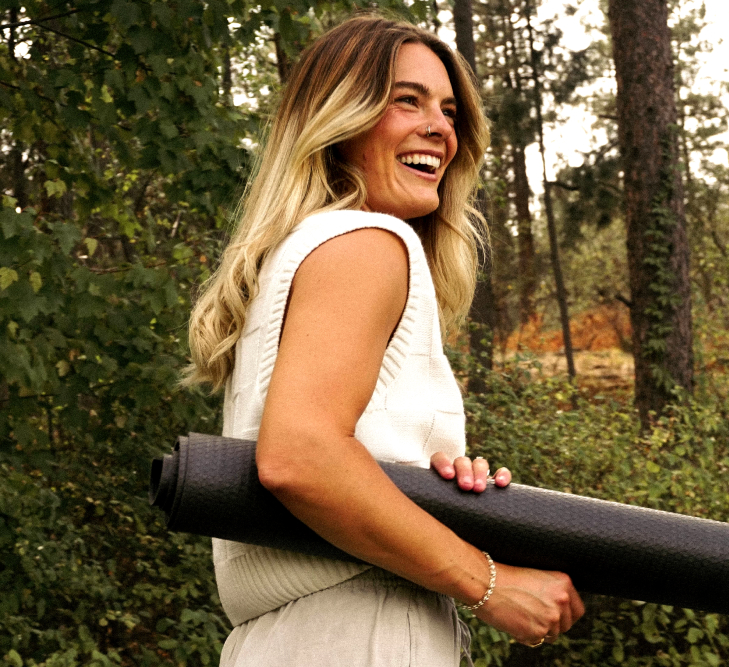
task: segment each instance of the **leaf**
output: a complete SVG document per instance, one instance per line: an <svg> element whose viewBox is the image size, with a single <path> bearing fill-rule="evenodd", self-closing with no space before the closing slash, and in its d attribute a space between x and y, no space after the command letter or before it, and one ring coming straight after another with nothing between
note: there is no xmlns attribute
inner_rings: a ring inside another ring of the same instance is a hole
<svg viewBox="0 0 729 667"><path fill-rule="evenodd" d="M690 643L694 644L698 641L704 637L704 632L700 629L696 627L691 627L687 634L687 638Z"/></svg>
<svg viewBox="0 0 729 667"><path fill-rule="evenodd" d="M59 360L55 366L57 370L59 378L62 378L67 375L71 368L69 363L65 360Z"/></svg>
<svg viewBox="0 0 729 667"><path fill-rule="evenodd" d="M10 649L6 655L5 658L9 663L15 667L23 667L23 661L21 657L15 649Z"/></svg>
<svg viewBox="0 0 729 667"><path fill-rule="evenodd" d="M18 281L18 275L16 271L7 267L0 267L0 292L8 288L12 283Z"/></svg>
<svg viewBox="0 0 729 667"><path fill-rule="evenodd" d="M653 461L647 461L646 464L646 468L650 473L655 474L659 473L661 469L659 465L658 465Z"/></svg>
<svg viewBox="0 0 729 667"><path fill-rule="evenodd" d="M44 186L46 190L49 197L58 196L64 194L67 190L66 184L63 180L59 179L52 180L48 180L44 182Z"/></svg>
<svg viewBox="0 0 729 667"><path fill-rule="evenodd" d="M110 91L109 87L104 83L101 88L101 97L102 101L108 104L113 102L113 98Z"/></svg>
<svg viewBox="0 0 729 667"><path fill-rule="evenodd" d="M194 253L192 249L183 243L179 243L174 247L173 252L173 257L176 261L181 262L192 257Z"/></svg>
<svg viewBox="0 0 729 667"><path fill-rule="evenodd" d="M42 280L41 276L37 271L30 272L29 281L34 292L37 293L42 286Z"/></svg>
<svg viewBox="0 0 729 667"><path fill-rule="evenodd" d="M84 239L84 243L87 247L88 255L89 257L93 256L98 246L98 240L94 238L88 237Z"/></svg>

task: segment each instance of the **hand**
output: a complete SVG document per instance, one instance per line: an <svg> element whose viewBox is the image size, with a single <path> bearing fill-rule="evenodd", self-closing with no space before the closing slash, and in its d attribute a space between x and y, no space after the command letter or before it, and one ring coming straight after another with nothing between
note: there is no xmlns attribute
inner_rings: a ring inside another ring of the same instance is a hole
<svg viewBox="0 0 729 667"><path fill-rule="evenodd" d="M568 575L560 572L547 571L497 564L496 585L491 597L475 614L482 620L496 628L509 633L518 641L526 645L533 645L543 640L552 644L561 632L566 632L585 612L584 606Z"/></svg>
<svg viewBox="0 0 729 667"><path fill-rule="evenodd" d="M430 458L431 466L445 479L450 480L456 477L459 487L465 491L472 491L479 493L485 490L489 472L489 464L487 460L479 457L472 460L465 456L456 458L454 462L443 452L437 452ZM500 468L494 475L494 480L497 486L505 488L511 481L511 472L506 468Z"/></svg>

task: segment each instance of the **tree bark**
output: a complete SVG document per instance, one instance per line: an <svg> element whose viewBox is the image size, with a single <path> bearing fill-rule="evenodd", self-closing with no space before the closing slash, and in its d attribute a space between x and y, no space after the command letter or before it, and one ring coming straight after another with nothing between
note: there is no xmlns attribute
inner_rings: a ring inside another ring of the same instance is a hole
<svg viewBox="0 0 729 667"><path fill-rule="evenodd" d="M568 374L572 380L576 374L569 322L569 314L567 300L567 293L564 282L559 254L559 246L551 193L551 188L547 172L542 109L541 80L540 80L538 56L534 47L533 31L531 21L531 5L527 0L526 7L529 46L536 110L539 147L543 170L543 180L545 211L547 219L551 262L555 282Z"/></svg>
<svg viewBox="0 0 729 667"><path fill-rule="evenodd" d="M274 42L277 66L280 83L285 84L288 80L291 68L291 62L283 47L280 33L276 32L274 35Z"/></svg>
<svg viewBox="0 0 729 667"><path fill-rule="evenodd" d="M232 68L230 48L230 44L226 44L222 47L223 63L222 83L223 91L223 98L226 105L233 106L232 86Z"/></svg>
<svg viewBox="0 0 729 667"><path fill-rule="evenodd" d="M644 427L650 424L650 411L660 413L674 398L675 385L691 391L693 382L693 367L689 256L685 220L682 179L678 164L677 119L674 84L674 74L666 0L609 0L609 15L617 82L617 101L619 136L624 172L624 203L627 232L627 252L632 304L631 315L635 361L635 401Z"/></svg>
<svg viewBox="0 0 729 667"><path fill-rule="evenodd" d="M453 18L456 37L456 45L457 49L469 64L475 76L476 72L475 49L475 43L473 35L473 13L471 0L454 0L453 11Z"/></svg>
<svg viewBox="0 0 729 667"><path fill-rule="evenodd" d="M470 326L469 333L470 354L486 369L491 369L493 364L493 335L495 324L496 306L491 276L490 252L487 257L479 253L479 265L482 269L469 313ZM457 49L467 61L476 78L475 46L473 34L472 0L455 0L453 10ZM469 389L476 393L485 391L484 383L477 373L469 379ZM486 198L485 191L481 190L477 202L480 211L486 218Z"/></svg>
<svg viewBox="0 0 729 667"><path fill-rule="evenodd" d="M23 159L23 152L19 142L15 142L10 152L9 159L9 163L11 174L13 195L17 202L17 206L23 210L28 205L27 179L25 175L25 171L27 166L27 161Z"/></svg>
<svg viewBox="0 0 729 667"><path fill-rule="evenodd" d="M529 205L530 191L527 174L524 147L520 145L518 141L512 141L512 160L514 177L513 188L517 220L518 265L519 305L520 324L524 325L528 323L535 311L534 304L536 285L535 251L532 230L532 220Z"/></svg>

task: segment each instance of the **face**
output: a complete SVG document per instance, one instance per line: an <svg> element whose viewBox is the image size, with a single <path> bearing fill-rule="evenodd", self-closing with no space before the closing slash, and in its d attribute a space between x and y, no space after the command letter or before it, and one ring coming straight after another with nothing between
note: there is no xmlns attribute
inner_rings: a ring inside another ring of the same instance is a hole
<svg viewBox="0 0 729 667"><path fill-rule="evenodd" d="M364 174L368 193L365 209L392 215L404 220L422 216L435 211L439 204L438 187L446 168L456 153L457 141L454 127L456 110L456 102L447 70L436 54L421 43L407 43L400 46L395 69L395 82L388 108L381 120L370 130L344 143L341 148L346 160L359 167Z"/></svg>

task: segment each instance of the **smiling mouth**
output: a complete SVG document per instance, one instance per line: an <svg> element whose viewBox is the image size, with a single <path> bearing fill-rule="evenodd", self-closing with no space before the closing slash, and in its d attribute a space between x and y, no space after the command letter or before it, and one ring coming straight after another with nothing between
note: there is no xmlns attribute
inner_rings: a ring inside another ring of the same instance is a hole
<svg viewBox="0 0 729 667"><path fill-rule="evenodd" d="M409 154L402 156L398 156L397 160L401 163L418 171L429 174L435 174L441 163L441 159L432 155L418 154Z"/></svg>

